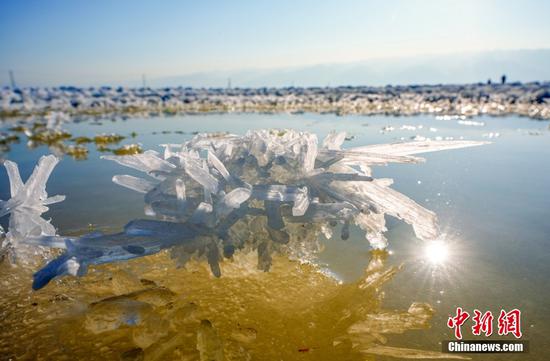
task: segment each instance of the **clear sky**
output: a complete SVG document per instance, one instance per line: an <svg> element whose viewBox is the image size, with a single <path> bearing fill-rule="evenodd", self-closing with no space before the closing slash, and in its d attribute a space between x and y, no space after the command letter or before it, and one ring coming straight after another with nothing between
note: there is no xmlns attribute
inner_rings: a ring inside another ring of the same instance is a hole
<svg viewBox="0 0 550 361"><path fill-rule="evenodd" d="M12 68L20 85L32 85L121 83L140 78L144 72L150 78L220 70L254 68L274 68L315 64L359 61L375 57L399 57L426 54L500 49L550 48L550 1L466 0L449 1L409 0L360 1L344 0L261 0L205 1L85 0L0 0L0 84L8 84L8 70Z"/></svg>

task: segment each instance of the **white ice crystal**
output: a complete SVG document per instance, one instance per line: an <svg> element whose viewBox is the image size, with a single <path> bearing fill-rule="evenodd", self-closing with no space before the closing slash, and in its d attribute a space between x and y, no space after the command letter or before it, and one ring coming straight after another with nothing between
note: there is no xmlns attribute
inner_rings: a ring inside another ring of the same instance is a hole
<svg viewBox="0 0 550 361"><path fill-rule="evenodd" d="M51 223L40 216L48 210L48 205L63 201L65 197L60 195L48 197L46 190L46 183L52 171L59 161L59 159L53 155L49 155L41 157L31 175L25 183L22 182L17 164L8 160L4 161L4 166L9 177L11 198L6 201L0 201L0 217L10 214L9 223L9 228L2 246L2 248L12 247L16 248L21 241L31 237L50 236L54 236L56 233L55 229Z"/></svg>
<svg viewBox="0 0 550 361"><path fill-rule="evenodd" d="M201 134L181 145L165 145L164 156L152 152L144 155L112 156L103 157L146 172L157 180L134 179L127 176L115 176L113 181L128 188L146 193L145 200L152 213L165 219L182 222L191 217L195 222L214 228L234 209L238 209L245 201L263 201L270 231L285 232L285 223L306 222L324 223L337 221L343 223L345 233L350 223L355 223L366 232L366 237L374 248L384 248L387 243L382 233L386 232L384 214L392 215L412 225L417 236L423 240L435 239L438 235L436 215L402 194L390 188L391 180L371 178L370 166L391 163L416 163L424 160L411 155L419 153L475 146L484 143L465 141L428 141L366 146L342 150L345 133L330 133L324 140L320 149L317 145L317 137L313 134L286 129L249 131L245 136ZM175 210L175 180L180 181L189 194L179 212ZM236 199L228 206L228 197L234 194ZM142 166L134 166L141 162Z"/></svg>
<svg viewBox="0 0 550 361"><path fill-rule="evenodd" d="M34 288L41 288L51 279L62 274L84 274L88 265L129 259L155 253L169 247L181 266L194 254L202 255L208 262L214 275L221 276L219 262L222 254L229 258L237 249L255 249L258 253L258 268L269 270L273 250L284 250L303 258L314 249L319 234L331 234L330 228L341 222L341 239L349 238L351 223L363 230L373 249L387 247L385 215L392 216L411 224L418 239L433 240L439 236L436 215L390 187L393 180L372 178L371 166L392 163L416 163L424 160L412 154L480 145L484 142L464 141L428 141L388 144L342 149L345 133L330 133L319 148L315 134L286 129L249 131L243 136L227 134L200 134L182 144L164 145L164 152L148 151L142 154L102 157L145 173L147 178L119 174L112 177L115 183L144 194L145 213L159 220L135 220L129 223L121 233L108 235L93 234L79 238L55 237L36 237L31 240L36 244L64 248L66 252L35 275Z"/></svg>

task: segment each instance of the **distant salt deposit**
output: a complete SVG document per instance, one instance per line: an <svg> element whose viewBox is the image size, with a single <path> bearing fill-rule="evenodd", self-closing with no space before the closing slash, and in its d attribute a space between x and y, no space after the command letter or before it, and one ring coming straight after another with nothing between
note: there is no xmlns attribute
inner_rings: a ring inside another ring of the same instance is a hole
<svg viewBox="0 0 550 361"><path fill-rule="evenodd" d="M0 89L0 113L1 117L41 114L48 111L60 111L72 114L138 113L164 112L169 114L191 112L282 112L297 113L306 112L346 114L378 114L411 115L425 113L436 114L438 119L465 122L467 117L485 114L494 115L515 114L540 119L550 119L550 82L542 83L514 83L502 85L473 84L467 85L441 85L365 87L259 88L217 88L201 89L178 87L154 89L150 88L103 87L97 88L59 87L46 88ZM460 123L466 125L475 125L472 123Z"/></svg>

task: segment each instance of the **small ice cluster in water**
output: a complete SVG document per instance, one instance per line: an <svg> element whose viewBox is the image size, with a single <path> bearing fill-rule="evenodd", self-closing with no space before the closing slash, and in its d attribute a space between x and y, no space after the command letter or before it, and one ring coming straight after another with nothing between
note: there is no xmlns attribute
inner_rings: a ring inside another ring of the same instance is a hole
<svg viewBox="0 0 550 361"><path fill-rule="evenodd" d="M41 157L37 165L26 183L22 181L17 164L8 160L4 161L4 166L7 172L10 182L10 192L11 198L7 201L0 201L0 217L9 214L9 230L5 235L0 226L0 232L3 239L1 248L4 250L13 247L17 247L19 243L31 237L52 236L56 235L56 230L51 223L40 216L48 210L48 205L63 201L65 197L60 195L49 197L46 192L46 183L51 173L59 160L56 156L50 155ZM25 260L22 256L21 261Z"/></svg>
<svg viewBox="0 0 550 361"><path fill-rule="evenodd" d="M27 244L67 249L64 253L35 274L33 287L38 290L55 277L63 274L84 275L89 265L130 259L156 253L170 247L172 255L181 266L193 256L206 258L214 275L221 276L219 262L223 257L230 258L236 250L255 250L258 254L258 268L269 271L272 251L284 251L301 259L315 250L319 233L331 238L333 227L341 223L341 239L348 239L352 223L366 232L366 238L374 249L387 247L385 219L386 214L403 220L412 226L417 237L424 240L436 239L438 235L436 215L390 187L392 180L372 178L371 166L393 163L416 163L424 160L413 155L419 153L475 146L485 143L470 141L423 141L365 146L342 150L345 133L330 133L320 146L315 134L288 130L251 130L244 136L225 134L200 134L184 144L165 144L163 153L150 150L142 154L102 157L146 173L146 179L123 174L112 177L115 183L144 194L146 215L157 218L130 221L121 233L113 234L92 233L78 238L55 236L53 228L39 232L26 230L39 220L43 205L52 203L52 198L46 198L43 186L33 193L33 182L44 184L57 160L54 156L42 158L36 172L27 183L30 187L19 205L33 205L22 209L21 218L27 221L10 222L10 232L21 232ZM13 198L2 204L2 214L15 208L18 204L18 176L9 172ZM5 166L14 168L11 162Z"/></svg>

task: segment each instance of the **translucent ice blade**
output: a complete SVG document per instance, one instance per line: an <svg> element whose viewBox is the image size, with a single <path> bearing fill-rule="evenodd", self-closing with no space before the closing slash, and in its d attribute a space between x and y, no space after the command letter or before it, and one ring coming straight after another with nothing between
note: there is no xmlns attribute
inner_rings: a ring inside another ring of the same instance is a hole
<svg viewBox="0 0 550 361"><path fill-rule="evenodd" d="M355 204L361 208L367 207L371 204L381 211L397 218L402 219L413 226L415 233L420 239L427 240L436 238L438 234L437 219L436 214L424 208L406 196L390 188L382 186L374 182L334 182L328 187L332 190L334 195Z"/></svg>
<svg viewBox="0 0 550 361"><path fill-rule="evenodd" d="M38 164L33 171L33 172L27 181L25 187L28 197L33 200L44 199L47 197L46 188L46 183L54 168L60 160L56 156L52 155L47 156L43 156L39 159Z"/></svg>
<svg viewBox="0 0 550 361"><path fill-rule="evenodd" d="M6 201L0 201L0 217L2 217L11 212L23 203L23 199L20 197L16 198L11 198L10 200Z"/></svg>
<svg viewBox="0 0 550 361"><path fill-rule="evenodd" d="M6 169L9 179L10 183L10 192L12 198L23 188L23 183L19 171L17 164L11 161L7 160L3 162Z"/></svg>
<svg viewBox="0 0 550 361"><path fill-rule="evenodd" d="M44 246L46 247L64 249L66 248L66 241L69 240L73 242L76 240L74 237L54 236L40 236L38 237L29 237L23 240L22 243L32 245Z"/></svg>
<svg viewBox="0 0 550 361"><path fill-rule="evenodd" d="M305 214L310 204L307 189L308 188L304 187L302 192L298 193L295 198L294 203L294 207L293 205L292 212L293 216L301 216Z"/></svg>
<svg viewBox="0 0 550 361"><path fill-rule="evenodd" d="M174 171L175 165L158 157L155 153L148 151L142 154L116 156L112 155L102 156L102 159L112 160L120 164L149 174L152 176L159 178L163 178L151 172L169 172Z"/></svg>
<svg viewBox="0 0 550 361"><path fill-rule="evenodd" d="M317 137L313 134L308 134L304 136L306 140L306 148L303 153L303 157L304 171L308 172L314 169L315 161L318 152L317 141Z"/></svg>
<svg viewBox="0 0 550 361"><path fill-rule="evenodd" d="M295 201L297 194L304 191L300 188L295 186L275 185L254 185L252 191L252 197L261 200L271 200L275 201L284 202Z"/></svg>
<svg viewBox="0 0 550 361"><path fill-rule="evenodd" d="M49 205L61 202L65 200L67 196L63 195L57 195L55 196L49 197L43 201L44 206L45 205Z"/></svg>
<svg viewBox="0 0 550 361"><path fill-rule="evenodd" d="M196 161L186 159L183 161L186 173L193 179L204 187L207 192L211 193L217 193L219 185L218 180L212 176L209 172L200 166Z"/></svg>
<svg viewBox="0 0 550 361"><path fill-rule="evenodd" d="M329 150L339 150L341 149L341 145L345 142L346 132L339 132L337 133L333 131L327 135L323 141L323 147Z"/></svg>
<svg viewBox="0 0 550 361"><path fill-rule="evenodd" d="M319 153L319 159L324 162L326 162L333 158L335 158L345 162L355 161L364 163L366 165L383 165L389 163L418 163L423 161L423 159L417 157L401 155L385 154L381 152L377 153L356 148L353 148L348 150L321 150Z"/></svg>
<svg viewBox="0 0 550 361"><path fill-rule="evenodd" d="M252 193L250 189L244 188L236 188L224 196L221 201L225 206L232 209L239 208L243 202L249 199Z"/></svg>
<svg viewBox="0 0 550 361"><path fill-rule="evenodd" d="M377 249L385 249L387 246L387 240L383 234L387 229L385 224L385 220L384 213L375 213L372 212L368 213L357 213L354 218L354 223L366 232L366 237L370 244L372 248Z"/></svg>
<svg viewBox="0 0 550 361"><path fill-rule="evenodd" d="M141 193L147 193L155 188L156 184L150 181L141 178L128 175L115 175L112 179L113 182L117 184L135 191Z"/></svg>
<svg viewBox="0 0 550 361"><path fill-rule="evenodd" d="M32 287L34 290L38 290L42 288L54 278L62 275L70 273L70 270L74 270L77 263L76 259L68 254L65 254L51 261L43 268L37 272L33 276L33 283Z"/></svg>
<svg viewBox="0 0 550 361"><path fill-rule="evenodd" d="M25 212L19 210L11 214L9 230L15 240L20 241L27 237L53 236L56 232L54 227L47 221L40 217L40 212Z"/></svg>
<svg viewBox="0 0 550 361"><path fill-rule="evenodd" d="M243 188L236 188L236 189L227 194L223 195L223 196L216 204L215 212L218 219L222 219L231 213L235 209L239 208L250 196L251 192L249 189Z"/></svg>
<svg viewBox="0 0 550 361"><path fill-rule="evenodd" d="M349 149L349 151L356 152L362 152L375 153L399 156L403 156L415 154L446 150L463 148L490 144L490 142L470 141L461 140L453 141L446 141L443 140L439 141L421 141L385 144L364 146Z"/></svg>
<svg viewBox="0 0 550 361"><path fill-rule="evenodd" d="M213 152L209 151L208 154L208 161L212 166L218 170L225 180L229 180L230 179L230 175L226 168Z"/></svg>
<svg viewBox="0 0 550 361"><path fill-rule="evenodd" d="M346 202L320 203L312 202L309 206L305 214L302 216L297 217L292 215L292 213L288 211L283 213L287 221L303 223L308 222L322 222L330 220L348 220L360 211L353 204Z"/></svg>
<svg viewBox="0 0 550 361"><path fill-rule="evenodd" d="M310 179L319 182L343 181L373 181L373 178L369 176L366 176L355 173L342 173L325 172L311 176Z"/></svg>

